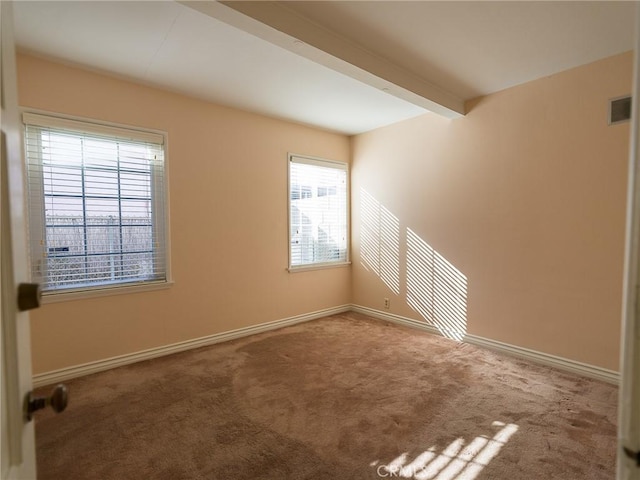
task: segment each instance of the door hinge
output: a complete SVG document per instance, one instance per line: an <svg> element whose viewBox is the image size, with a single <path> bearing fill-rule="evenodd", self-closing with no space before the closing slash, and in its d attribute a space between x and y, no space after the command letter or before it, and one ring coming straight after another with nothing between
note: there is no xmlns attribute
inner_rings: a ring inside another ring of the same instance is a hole
<svg viewBox="0 0 640 480"><path fill-rule="evenodd" d="M636 466L640 468L640 451L632 451L632 450L628 448L623 446L623 450L626 456L636 462Z"/></svg>
<svg viewBox="0 0 640 480"><path fill-rule="evenodd" d="M19 283L17 301L19 311L26 311L40 307L41 293L40 285L37 283Z"/></svg>

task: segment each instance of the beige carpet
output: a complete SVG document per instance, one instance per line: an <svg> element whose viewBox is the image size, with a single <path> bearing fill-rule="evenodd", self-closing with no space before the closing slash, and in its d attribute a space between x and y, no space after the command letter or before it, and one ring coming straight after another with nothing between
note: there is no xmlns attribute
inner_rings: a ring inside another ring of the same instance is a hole
<svg viewBox="0 0 640 480"><path fill-rule="evenodd" d="M245 479L249 480L414 478L421 480L483 479L530 480L614 479L615 473L617 387L564 373L414 330L349 313L309 322L276 331L137 364L69 381L70 405L63 414L38 413L36 428L39 479L112 480L135 479Z"/></svg>

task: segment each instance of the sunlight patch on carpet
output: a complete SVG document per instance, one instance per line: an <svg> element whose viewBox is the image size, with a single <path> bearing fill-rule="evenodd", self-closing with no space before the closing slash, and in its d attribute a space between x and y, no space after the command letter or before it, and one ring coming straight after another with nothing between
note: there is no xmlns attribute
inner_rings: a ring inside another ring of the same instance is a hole
<svg viewBox="0 0 640 480"><path fill-rule="evenodd" d="M518 429L517 425L494 421L491 426L500 430L491 437L482 434L466 444L464 438L459 438L453 441L438 455L435 445L419 455L410 462L408 452L403 453L393 460L385 464L375 461L370 464L380 478L405 478L419 480L475 480L480 473L500 451Z"/></svg>

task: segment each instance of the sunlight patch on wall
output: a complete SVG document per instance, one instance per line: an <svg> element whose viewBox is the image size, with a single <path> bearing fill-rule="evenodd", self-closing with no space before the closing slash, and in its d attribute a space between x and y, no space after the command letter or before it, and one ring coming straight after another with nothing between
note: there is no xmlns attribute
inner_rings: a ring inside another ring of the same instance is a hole
<svg viewBox="0 0 640 480"><path fill-rule="evenodd" d="M409 462L409 456L406 452L386 464L382 464L378 461L373 462L369 465L375 468L379 478L406 478L418 480L475 480L480 473L500 451L518 429L517 425L494 421L491 426L500 430L491 438L485 435L480 435L467 444L463 438L458 438L452 442L438 455L435 445L417 456L413 461Z"/></svg>
<svg viewBox="0 0 640 480"><path fill-rule="evenodd" d="M377 275L394 293L399 294L400 287L399 268L400 259L399 248L399 219L382 205L370 194L362 188L360 192L361 200L361 221L360 238L361 250L360 254L363 266Z"/></svg>
<svg viewBox="0 0 640 480"><path fill-rule="evenodd" d="M407 303L430 324L438 329L443 336L460 341L464 338L466 331L467 279L464 275L415 233L412 229L407 229Z"/></svg>

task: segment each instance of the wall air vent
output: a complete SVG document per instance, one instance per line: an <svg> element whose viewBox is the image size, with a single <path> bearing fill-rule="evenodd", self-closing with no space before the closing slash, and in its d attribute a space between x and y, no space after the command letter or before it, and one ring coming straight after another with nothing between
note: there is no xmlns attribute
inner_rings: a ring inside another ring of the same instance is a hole
<svg viewBox="0 0 640 480"><path fill-rule="evenodd" d="M609 112L608 121L609 125L613 125L629 121L631 117L631 108L632 100L631 96L625 96L612 99L609 102Z"/></svg>

